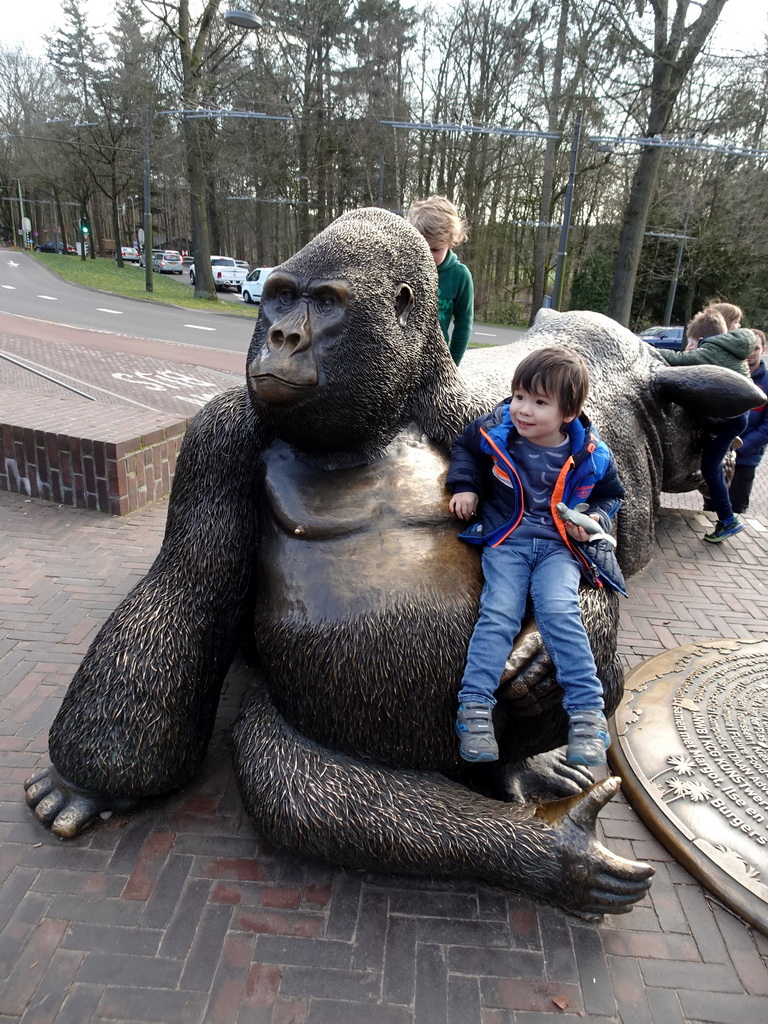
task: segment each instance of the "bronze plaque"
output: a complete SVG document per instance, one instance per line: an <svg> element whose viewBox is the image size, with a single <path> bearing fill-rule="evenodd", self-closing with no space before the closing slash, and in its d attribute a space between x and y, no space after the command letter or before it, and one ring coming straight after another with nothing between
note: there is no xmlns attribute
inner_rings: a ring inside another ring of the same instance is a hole
<svg viewBox="0 0 768 1024"><path fill-rule="evenodd" d="M626 795L646 824L681 864L724 903L768 935L768 641L719 640L677 648L640 665L626 678L624 698L612 723L611 765L624 781Z"/></svg>

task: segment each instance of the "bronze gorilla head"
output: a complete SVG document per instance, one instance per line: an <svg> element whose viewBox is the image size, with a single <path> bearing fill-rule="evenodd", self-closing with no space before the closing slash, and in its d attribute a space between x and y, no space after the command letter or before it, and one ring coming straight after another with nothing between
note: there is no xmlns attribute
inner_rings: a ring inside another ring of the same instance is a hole
<svg viewBox="0 0 768 1024"><path fill-rule="evenodd" d="M259 317L248 356L248 388L256 411L274 433L310 456L316 452L346 453L348 461L360 461L379 453L402 425L416 390L446 365L446 348L437 321L437 273L425 239L401 218L382 209L346 213L271 274L264 287Z"/></svg>

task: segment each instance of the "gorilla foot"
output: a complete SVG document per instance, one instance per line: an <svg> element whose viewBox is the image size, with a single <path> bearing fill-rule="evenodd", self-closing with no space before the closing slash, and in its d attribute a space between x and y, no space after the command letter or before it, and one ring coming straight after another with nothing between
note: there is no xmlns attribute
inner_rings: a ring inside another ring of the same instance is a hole
<svg viewBox="0 0 768 1024"><path fill-rule="evenodd" d="M528 758L524 761L506 767L499 798L512 803L523 803L533 800L552 799L577 795L588 789L596 781L588 768L569 764L566 760L566 746Z"/></svg>
<svg viewBox="0 0 768 1024"><path fill-rule="evenodd" d="M104 810L123 812L133 809L139 801L126 797L115 797L82 788L66 780L52 767L39 770L24 782L26 800L39 820L50 827L51 831L62 838L72 838L80 833Z"/></svg>
<svg viewBox="0 0 768 1024"><path fill-rule="evenodd" d="M560 876L555 890L551 891L548 897L566 910L587 919L600 918L606 913L619 914L628 913L636 902L644 897L650 886L654 870L651 865L619 857L601 845L595 838L595 825L598 812L619 791L621 779L612 777L591 787L586 793L537 807L535 814L553 828L548 843L550 853L560 864Z"/></svg>

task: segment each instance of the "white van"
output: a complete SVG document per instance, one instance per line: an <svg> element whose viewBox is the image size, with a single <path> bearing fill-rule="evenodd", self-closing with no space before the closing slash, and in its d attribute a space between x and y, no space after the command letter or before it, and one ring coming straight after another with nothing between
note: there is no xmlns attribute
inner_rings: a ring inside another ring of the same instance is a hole
<svg viewBox="0 0 768 1024"><path fill-rule="evenodd" d="M268 277L275 268L271 267L263 268L255 268L248 276L242 287L242 298L245 303L259 303L261 299L264 284Z"/></svg>

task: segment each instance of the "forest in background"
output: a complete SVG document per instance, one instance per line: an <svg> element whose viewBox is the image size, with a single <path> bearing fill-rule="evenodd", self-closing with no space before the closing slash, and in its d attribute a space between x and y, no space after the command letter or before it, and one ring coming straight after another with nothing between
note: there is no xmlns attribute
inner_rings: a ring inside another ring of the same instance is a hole
<svg viewBox="0 0 768 1024"><path fill-rule="evenodd" d="M470 225L469 237L458 253L474 275L478 319L524 325L553 285L576 117L581 124L562 307L613 313L623 293L632 306L624 318L634 329L662 321L680 247L682 255L672 321L682 322L715 295L742 304L752 325L768 324L768 199L766 119L768 44L744 57L716 54L716 22L726 0L689 4L687 0L558 0L462 0L447 8L385 0L287 0L273 17L265 7L261 32L241 33L224 24L217 0L118 0L114 25L106 32L88 23L79 0L64 0L60 29L48 40L48 60L33 59L21 48L0 48L0 238L17 239L19 190L39 241L50 240L54 223L72 245L81 218L89 219L98 248L108 239L131 245L141 225L143 114L147 113L154 237L172 248L190 247L190 152L199 154L204 175L201 191L211 250L267 267L280 263L345 210L371 204L403 213L414 199L439 191L455 200ZM640 256L632 286L621 285L626 254ZM701 40L692 33L692 20L706 13L712 22ZM645 218L637 235L636 204L647 199ZM635 138L656 138L655 146L632 143ZM635 241L626 230L635 217Z"/></svg>

